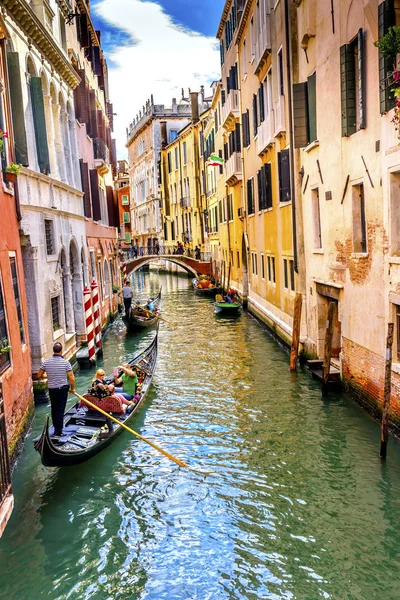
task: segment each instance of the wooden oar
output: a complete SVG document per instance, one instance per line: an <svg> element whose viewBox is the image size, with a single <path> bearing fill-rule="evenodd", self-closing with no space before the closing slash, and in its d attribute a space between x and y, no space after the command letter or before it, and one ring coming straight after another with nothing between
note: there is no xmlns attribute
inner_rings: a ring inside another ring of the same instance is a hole
<svg viewBox="0 0 400 600"><path fill-rule="evenodd" d="M178 327L178 325L173 323L162 317L156 314L152 315L160 320L164 321L169 324L175 329L179 328Z"/></svg>
<svg viewBox="0 0 400 600"><path fill-rule="evenodd" d="M176 329L178 328L178 325L171 322L166 319L155 313L153 313L149 310L142 307L142 314L145 314L146 317L151 318L157 318L160 320L164 321L169 324Z"/></svg>
<svg viewBox="0 0 400 600"><path fill-rule="evenodd" d="M187 464L161 448L132 429L108 413L104 411L85 398L75 391L71 392L83 402L89 406L93 409L99 412L119 425L140 439L145 442L177 464L182 467L189 468Z"/></svg>

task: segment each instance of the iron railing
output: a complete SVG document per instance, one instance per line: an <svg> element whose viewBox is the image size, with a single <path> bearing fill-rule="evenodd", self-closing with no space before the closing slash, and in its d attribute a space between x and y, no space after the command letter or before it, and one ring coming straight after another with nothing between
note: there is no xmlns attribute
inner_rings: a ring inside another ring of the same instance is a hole
<svg viewBox="0 0 400 600"><path fill-rule="evenodd" d="M94 158L97 159L103 160L106 164L110 164L110 154L109 150L107 146L101 138L94 138L93 140L94 154Z"/></svg>
<svg viewBox="0 0 400 600"><path fill-rule="evenodd" d="M2 394L2 385L0 382L0 507L1 507L6 498L11 494L11 474L8 450L6 428L6 423L4 407L4 402Z"/></svg>
<svg viewBox="0 0 400 600"><path fill-rule="evenodd" d="M201 261L209 262L211 258L211 252L196 252L193 248L188 248L178 251L178 247L173 245L160 245L159 247L153 246L148 246L138 247L136 251L132 248L128 249L123 249L124 256L126 260L147 256L151 256L157 258L158 256L162 257L169 256L182 256Z"/></svg>

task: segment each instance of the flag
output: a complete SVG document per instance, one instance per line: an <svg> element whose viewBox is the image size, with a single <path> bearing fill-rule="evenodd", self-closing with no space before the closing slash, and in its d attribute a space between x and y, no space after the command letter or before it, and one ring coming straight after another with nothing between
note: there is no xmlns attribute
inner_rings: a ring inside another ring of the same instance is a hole
<svg viewBox="0 0 400 600"><path fill-rule="evenodd" d="M206 164L208 165L206 166L222 166L224 162L224 160L223 158L213 154L211 154Z"/></svg>

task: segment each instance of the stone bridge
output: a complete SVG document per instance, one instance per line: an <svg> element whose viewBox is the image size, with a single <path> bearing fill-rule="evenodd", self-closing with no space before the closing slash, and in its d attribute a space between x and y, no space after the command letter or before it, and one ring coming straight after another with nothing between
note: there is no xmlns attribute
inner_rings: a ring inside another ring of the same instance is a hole
<svg viewBox="0 0 400 600"><path fill-rule="evenodd" d="M139 256L135 258L125 257L126 270L127 276L140 268L154 261L165 260L177 265L181 267L191 275L196 278L199 275L210 275L211 270L210 267L210 261L202 260L198 260L186 255L168 254L158 254L151 254L143 256Z"/></svg>

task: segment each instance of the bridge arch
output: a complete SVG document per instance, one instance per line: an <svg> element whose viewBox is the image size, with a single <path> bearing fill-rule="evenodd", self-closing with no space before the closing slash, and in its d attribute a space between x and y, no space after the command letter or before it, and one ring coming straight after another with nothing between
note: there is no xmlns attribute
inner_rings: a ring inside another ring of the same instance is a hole
<svg viewBox="0 0 400 600"><path fill-rule="evenodd" d="M209 274L210 265L206 262L202 262L180 255L154 255L150 256L145 256L134 259L128 259L126 263L126 270L127 274L133 273L142 267L149 264L154 261L162 260L166 260L181 267L191 276L196 277L200 274Z"/></svg>

